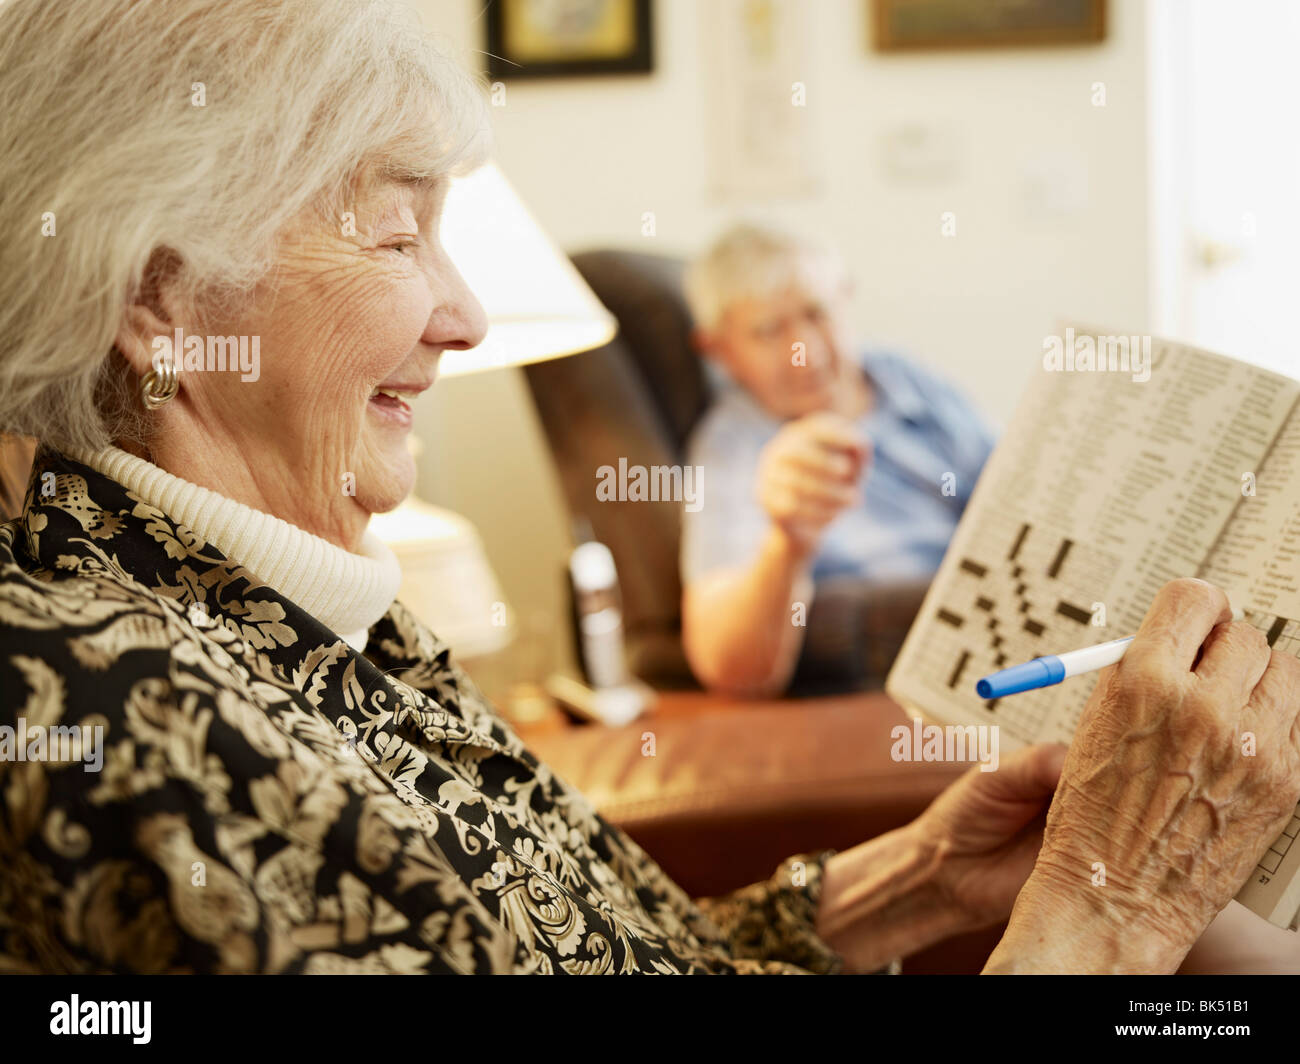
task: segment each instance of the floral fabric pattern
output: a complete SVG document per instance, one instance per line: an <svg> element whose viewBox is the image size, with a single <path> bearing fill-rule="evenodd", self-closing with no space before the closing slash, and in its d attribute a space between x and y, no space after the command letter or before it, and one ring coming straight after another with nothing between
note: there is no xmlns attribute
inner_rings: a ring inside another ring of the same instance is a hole
<svg viewBox="0 0 1300 1064"><path fill-rule="evenodd" d="M531 755L449 656L448 649L398 603L374 626L364 655L203 540L107 477L50 451L38 454L23 515L0 528L0 726L102 729L102 769L90 773L75 757L0 760L0 972L285 973L723 973L836 971L840 960L813 932L825 853L790 860L767 882L709 902L693 903L641 849Z"/></svg>

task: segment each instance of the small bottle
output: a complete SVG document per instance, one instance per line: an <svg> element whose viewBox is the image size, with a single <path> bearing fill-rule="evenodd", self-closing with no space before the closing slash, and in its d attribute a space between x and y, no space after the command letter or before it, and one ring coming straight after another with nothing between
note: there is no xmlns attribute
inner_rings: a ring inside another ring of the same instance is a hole
<svg viewBox="0 0 1300 1064"><path fill-rule="evenodd" d="M587 682L596 689L621 687L628 682L624 643L620 593L613 555L605 545L592 539L575 546L569 560L569 574L573 592L579 644L578 651Z"/></svg>

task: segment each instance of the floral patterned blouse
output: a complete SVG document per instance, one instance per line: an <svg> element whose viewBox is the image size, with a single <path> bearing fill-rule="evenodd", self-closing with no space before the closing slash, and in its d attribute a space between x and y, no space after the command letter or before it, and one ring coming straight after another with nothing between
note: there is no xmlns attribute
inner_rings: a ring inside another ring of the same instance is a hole
<svg viewBox="0 0 1300 1064"><path fill-rule="evenodd" d="M22 516L0 527L0 972L688 973L837 971L840 959L812 932L826 853L789 860L769 880L720 899L693 903L640 848L530 754L449 656L447 648L397 603L371 630L364 655L168 516L93 469L46 450L38 455Z"/></svg>

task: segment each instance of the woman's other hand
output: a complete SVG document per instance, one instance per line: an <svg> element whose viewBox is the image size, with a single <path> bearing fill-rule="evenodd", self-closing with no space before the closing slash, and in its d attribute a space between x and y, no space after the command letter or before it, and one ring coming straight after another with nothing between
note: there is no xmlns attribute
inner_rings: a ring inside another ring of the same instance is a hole
<svg viewBox="0 0 1300 1064"><path fill-rule="evenodd" d="M939 796L914 825L942 855L936 880L946 900L968 919L971 930L1006 919L1033 866L1041 844L1045 816L1062 771L1067 749L1064 744L1041 744L1003 755L996 771L986 772L974 767Z"/></svg>
<svg viewBox="0 0 1300 1064"><path fill-rule="evenodd" d="M1066 748L1056 743L1026 748L1002 757L997 771L986 772L974 767L936 799L914 822L833 857L827 866L817 927L822 938L844 957L851 970L871 970L955 934L974 930L1006 918L1032 867L1040 845L1044 818L1061 770Z"/></svg>

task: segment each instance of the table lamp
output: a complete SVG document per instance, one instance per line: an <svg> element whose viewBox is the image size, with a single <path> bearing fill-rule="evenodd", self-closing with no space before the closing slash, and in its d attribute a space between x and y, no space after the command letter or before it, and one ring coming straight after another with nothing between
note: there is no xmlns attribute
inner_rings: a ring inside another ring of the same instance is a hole
<svg viewBox="0 0 1300 1064"><path fill-rule="evenodd" d="M609 342L616 333L617 322L588 286L566 255L552 243L494 164L488 164L453 182L446 200L441 227L441 243L488 315L489 328L483 343L468 351L444 351L439 362L440 377L537 362L590 350Z"/></svg>
<svg viewBox="0 0 1300 1064"><path fill-rule="evenodd" d="M469 351L443 351L439 364L439 377L521 365L577 353L606 344L615 335L617 324L568 259L543 232L495 165L490 163L451 183L441 222L441 243L486 311L489 327L483 343ZM407 608L449 644L459 658L477 657L503 649L514 635L508 608L477 532L464 517L411 496L392 513L375 515L371 527L397 554L403 574L399 596Z"/></svg>

